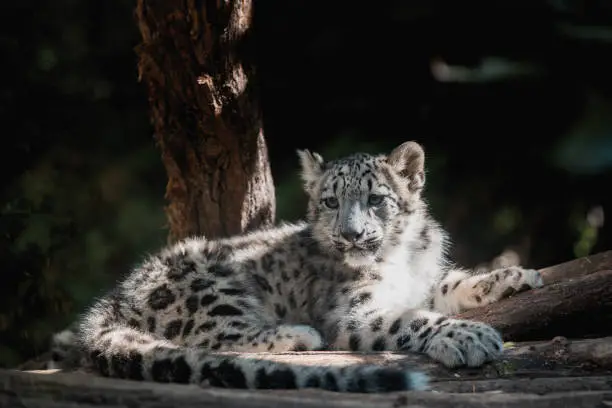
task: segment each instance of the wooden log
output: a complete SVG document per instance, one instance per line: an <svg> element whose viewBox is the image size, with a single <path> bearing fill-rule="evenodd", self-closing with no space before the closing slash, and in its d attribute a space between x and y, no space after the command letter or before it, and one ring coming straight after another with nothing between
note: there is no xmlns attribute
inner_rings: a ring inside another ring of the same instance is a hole
<svg viewBox="0 0 612 408"><path fill-rule="evenodd" d="M584 276L605 270L612 270L612 250L603 252L580 258L542 269L539 270L545 285L547 285Z"/></svg>
<svg viewBox="0 0 612 408"><path fill-rule="evenodd" d="M507 408L529 407L533 408L586 407L604 407L612 401L612 390L571 391L539 395L531 393L447 393L443 392L437 393L425 391L367 395L345 394L314 390L292 391L253 391L214 389L202 389L194 386L144 383L97 378L89 379L73 374L44 375L2 370L0 374L0 406L36 408L56 408L125 407L134 406L149 408L167 406L189 408L236 408L248 407L257 408L280 407L310 408L331 407L372 407L441 408L479 406L491 406Z"/></svg>
<svg viewBox="0 0 612 408"><path fill-rule="evenodd" d="M565 392L543 395L529 393L447 393L415 392L365 395L343 394L314 390L292 391L254 391L211 389L202 389L194 386L144 383L96 378L87 378L73 374L44 375L12 371L0 370L0 406L38 408L50 408L69 407L75 408L136 406L147 408L166 406L225 408L250 407L298 407L302 408L327 407L436 407L481 406L512 407L556 407L562 406L581 407L606 406L605 403L612 400L612 392L608 390Z"/></svg>
<svg viewBox="0 0 612 408"><path fill-rule="evenodd" d="M583 376L579 377L554 377L532 378L508 379L476 380L466 380L444 381L435 383L435 390L450 393L476 393L493 392L516 393L531 393L541 395L560 392L601 391L608 391L612 389L612 376Z"/></svg>
<svg viewBox="0 0 612 408"><path fill-rule="evenodd" d="M73 374L57 374L47 375L5 370L0 370L0 406L36 408L49 408L70 407L74 408L139 406L145 408L167 406L224 408L245 407L301 407L305 408L324 407L431 407L436 408L476 406L518 407L596 407L612 401L612 391L609 378L580 379L583 383L591 385L589 391L561 391L539 395L533 392L533 386L526 391L508 392L497 390L490 392L475 392L471 384L458 392L434 392L426 391L363 395L335 393L321 390L275 391L264 390L260 391L219 389L213 388L203 389L193 385L165 384L117 380ZM524 380L523 384L534 384ZM553 391L560 390L558 385Z"/></svg>
<svg viewBox="0 0 612 408"><path fill-rule="evenodd" d="M49 408L70 407L74 408L139 406L145 408L165 406L197 407L304 407L431 407L486 406L509 407L584 407L603 406L612 400L612 338L570 341L564 338L557 338L547 342L521 343L507 350L501 360L482 369L445 369L424 356L398 353L378 353L316 352L271 354L259 353L256 357L298 364L332 364L345 365L367 362L385 365L397 365L424 371L434 378L430 391L366 395L344 394L318 390L283 391L257 390L231 390L191 385L165 384L108 379L81 373L61 373L54 370L27 372L0 369L0 406L13 406ZM529 378L535 375L543 377L535 380Z"/></svg>
<svg viewBox="0 0 612 408"><path fill-rule="evenodd" d="M602 253L568 262L541 270L545 287L527 291L486 306L469 310L458 314L458 318L477 320L488 323L500 330L506 340L518 341L533 340L541 340L561 335L569 337L590 337L612 335L612 250Z"/></svg>

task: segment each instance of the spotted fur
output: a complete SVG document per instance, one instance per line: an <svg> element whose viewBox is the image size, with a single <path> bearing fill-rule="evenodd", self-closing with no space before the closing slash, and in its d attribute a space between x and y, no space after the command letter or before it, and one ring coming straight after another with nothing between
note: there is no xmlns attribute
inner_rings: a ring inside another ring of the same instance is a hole
<svg viewBox="0 0 612 408"><path fill-rule="evenodd" d="M498 332L484 323L451 319L448 314L495 301L512 292L542 285L537 272L516 267L473 276L451 268L445 260L446 234L429 215L421 194L425 182L423 149L417 143L407 142L386 155L359 154L326 163L319 154L299 151L305 188L309 198L307 222L274 227L227 239L209 240L201 237L186 239L147 259L85 313L78 330L79 347L90 363L101 375L122 378L246 388L314 388L350 392L376 392L425 388L426 378L422 373L362 364L344 367L283 364L258 358L220 352L275 352L325 349L364 351L401 350L425 353L446 366L479 366L497 357L502 352L502 340Z"/></svg>

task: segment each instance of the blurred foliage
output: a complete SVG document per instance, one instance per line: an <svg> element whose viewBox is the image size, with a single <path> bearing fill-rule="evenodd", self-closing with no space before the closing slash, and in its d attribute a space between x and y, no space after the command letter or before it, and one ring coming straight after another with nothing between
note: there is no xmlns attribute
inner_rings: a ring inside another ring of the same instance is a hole
<svg viewBox="0 0 612 408"><path fill-rule="evenodd" d="M458 6L434 7L430 3L393 1L379 8L376 20L370 8L330 2L324 13L307 1L258 1L255 26L259 41L257 52L265 125L277 195L278 219L296 220L304 213L305 197L299 180L295 148L310 148L331 159L354 151L383 152L408 139L422 141L427 153L427 197L435 214L454 239L453 258L469 267L486 262L511 247L527 265L539 267L610 248L612 240L604 220L612 159L612 109L608 79L612 63L606 60L612 46L588 40L576 42L552 36L553 19L572 19L576 12L551 13L536 5L529 13L519 7L505 12L483 9L490 19ZM3 267L0 295L0 367L12 366L45 350L50 333L64 327L92 300L123 274L148 251L153 251L165 243L164 195L165 173L152 137L145 89L137 81L134 48L140 39L132 17L133 1L90 3L67 0L9 3L2 11L9 22L0 33L3 60L11 73L0 92L0 117L4 126L0 202L0 257ZM480 57L492 54L538 64L537 77L504 79L491 83L440 83L431 76L431 60L443 56L450 63L464 66L462 78L475 78Z"/></svg>
<svg viewBox="0 0 612 408"><path fill-rule="evenodd" d="M27 2L5 8L5 14L16 22L11 33L2 33L1 42L5 61L13 68L11 80L3 88L0 114L6 126L2 152L3 162L10 165L0 177L4 180L0 204L0 256L3 266L3 283L0 287L0 366L11 366L45 349L49 334L67 324L97 295L119 277L143 254L165 243L163 204L165 176L151 133L147 111L146 95L136 82L136 58L132 49L139 35L131 18L132 1L106 3L94 9L85 3L64 0L57 2L38 2L33 10Z"/></svg>

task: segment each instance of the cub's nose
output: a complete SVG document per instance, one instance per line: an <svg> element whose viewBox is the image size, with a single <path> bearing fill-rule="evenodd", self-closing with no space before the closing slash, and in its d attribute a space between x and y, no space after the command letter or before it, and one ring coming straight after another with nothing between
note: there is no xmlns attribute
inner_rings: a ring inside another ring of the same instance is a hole
<svg viewBox="0 0 612 408"><path fill-rule="evenodd" d="M365 229L359 229L361 230L349 228L347 229L342 229L341 232L341 236L346 240L351 243L355 243L356 242L363 237Z"/></svg>

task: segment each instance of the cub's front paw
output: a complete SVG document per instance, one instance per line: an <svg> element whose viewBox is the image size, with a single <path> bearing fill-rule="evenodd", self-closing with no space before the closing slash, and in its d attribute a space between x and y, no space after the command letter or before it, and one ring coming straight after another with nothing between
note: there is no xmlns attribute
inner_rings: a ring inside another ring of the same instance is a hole
<svg viewBox="0 0 612 408"><path fill-rule="evenodd" d="M477 367L495 359L500 356L503 350L503 341L499 332L490 326L484 323L472 321L451 319L441 325L439 332L431 338L424 351L432 358L451 368L460 366Z"/></svg>
<svg viewBox="0 0 612 408"><path fill-rule="evenodd" d="M542 287L543 283L541 275L537 270L531 269L527 269L517 266L513 266L511 267L499 269L493 272L499 276L502 281L506 282L508 286L501 295L501 299L523 291L536 288Z"/></svg>

